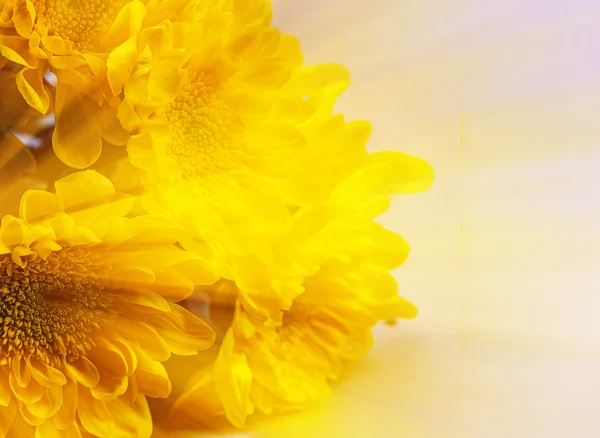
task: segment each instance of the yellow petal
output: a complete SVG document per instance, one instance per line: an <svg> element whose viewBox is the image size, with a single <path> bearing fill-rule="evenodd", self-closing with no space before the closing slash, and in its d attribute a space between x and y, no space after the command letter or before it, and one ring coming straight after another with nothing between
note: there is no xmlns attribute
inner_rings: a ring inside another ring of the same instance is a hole
<svg viewBox="0 0 600 438"><path fill-rule="evenodd" d="M122 43L132 36L138 33L142 26L142 23L146 14L146 9L143 3L140 1L135 0L128 3L122 7L113 21L108 33L104 37L102 41L103 46L108 47L113 47Z"/></svg>
<svg viewBox="0 0 600 438"><path fill-rule="evenodd" d="M407 300L399 296L394 296L391 300L374 307L373 310L378 320L392 320L397 318L410 319L414 319L418 314L418 310L416 306Z"/></svg>
<svg viewBox="0 0 600 438"><path fill-rule="evenodd" d="M135 292L131 290L126 291L128 292L124 292L120 298L122 301L141 306L165 312L165 311L169 311L169 305L167 301L159 294L148 291L139 292Z"/></svg>
<svg viewBox="0 0 600 438"><path fill-rule="evenodd" d="M181 76L178 68L170 62L164 61L151 69L148 84L148 89L151 101L156 101L162 103L170 103L176 98L180 90L181 84Z"/></svg>
<svg viewBox="0 0 600 438"><path fill-rule="evenodd" d="M1 221L0 232L0 238L4 245L8 246L9 248L20 244L23 242L24 229L24 225L21 221L16 218L12 216L4 216Z"/></svg>
<svg viewBox="0 0 600 438"><path fill-rule="evenodd" d="M40 400L34 403L28 404L26 407L27 411L37 418L46 419L57 413L63 401L63 390L62 386L52 386L44 389L44 393Z"/></svg>
<svg viewBox="0 0 600 438"><path fill-rule="evenodd" d="M57 385L61 386L66 384L66 379L64 375L61 371L38 360L32 357L31 362L31 373L33 378L44 387L57 386Z"/></svg>
<svg viewBox="0 0 600 438"><path fill-rule="evenodd" d="M50 98L45 86L42 74L42 68L31 69L25 68L20 70L16 77L16 84L21 94L27 103L42 114L46 114L49 108Z"/></svg>
<svg viewBox="0 0 600 438"><path fill-rule="evenodd" d="M137 43L137 36L133 36L113 50L108 57L107 62L107 78L111 89L114 95L119 95L123 89L124 84L128 81L129 76L137 57L138 52Z"/></svg>
<svg viewBox="0 0 600 438"><path fill-rule="evenodd" d="M107 67L106 66L106 57L102 57L99 55L91 53L83 53L82 55L96 78L99 81L103 80L106 76Z"/></svg>
<svg viewBox="0 0 600 438"><path fill-rule="evenodd" d="M100 120L102 138L114 145L126 145L129 138L129 133L124 129L119 120L117 112L117 108L106 104L102 106L102 112L101 110L102 119Z"/></svg>
<svg viewBox="0 0 600 438"><path fill-rule="evenodd" d="M17 412L17 404L16 400L6 407L0 405L0 437L6 437L8 432L12 425L14 419Z"/></svg>
<svg viewBox="0 0 600 438"><path fill-rule="evenodd" d="M248 82L254 86L260 88L268 89L273 88L279 88L287 82L291 74L291 69L289 65L276 58L268 58L263 61L257 66L251 69L244 70L240 73L236 75L236 79Z"/></svg>
<svg viewBox="0 0 600 438"><path fill-rule="evenodd" d="M60 211L60 205L55 195L49 192L41 190L28 190L22 196L20 204L20 217L30 224L34 224L42 221L46 218Z"/></svg>
<svg viewBox="0 0 600 438"><path fill-rule="evenodd" d="M8 371L5 367L4 369L0 370L0 407L5 407L9 406L9 404L12 398L12 390L9 383L9 375Z"/></svg>
<svg viewBox="0 0 600 438"><path fill-rule="evenodd" d="M12 20L16 30L19 35L24 38L28 38L31 34L36 16L36 10L31 0L17 0L13 14Z"/></svg>
<svg viewBox="0 0 600 438"><path fill-rule="evenodd" d="M149 438L152 434L152 419L146 398L142 395L138 395L132 404L125 403L119 399L106 404L116 421L118 430L125 436L129 436L139 438Z"/></svg>
<svg viewBox="0 0 600 438"><path fill-rule="evenodd" d="M47 241L36 242L32 247L33 251L39 255L45 261L49 255L53 252L62 250L62 246L51 240L45 240Z"/></svg>
<svg viewBox="0 0 600 438"><path fill-rule="evenodd" d="M171 391L171 383L168 375L163 365L159 362L146 357L142 354L139 358L138 367L135 373L135 377L137 381L139 391L144 394L151 397L156 397L167 398Z"/></svg>
<svg viewBox="0 0 600 438"><path fill-rule="evenodd" d="M115 421L113 416L108 409L105 402L95 399L91 394L89 388L79 387L78 394L78 400L77 411L80 422L84 429L91 434L103 437L110 437L115 436Z"/></svg>
<svg viewBox="0 0 600 438"><path fill-rule="evenodd" d="M150 132L138 135L133 135L130 139L127 145L127 150L130 161L132 165L141 168L146 168L151 163L157 163L160 148L154 137Z"/></svg>
<svg viewBox="0 0 600 438"><path fill-rule="evenodd" d="M235 427L244 427L247 415L251 408L250 393L253 376L245 354L234 350L234 341L233 334L230 330L225 337L221 346L213 371L215 385L224 407L226 417Z"/></svg>
<svg viewBox="0 0 600 438"><path fill-rule="evenodd" d="M100 106L90 98L77 92L74 88L67 85L63 85L59 82L57 86L55 112L56 120L52 140L55 153L61 161L70 166L81 169L89 166L97 160L102 150L102 144L100 128L96 121L100 112Z"/></svg>
<svg viewBox="0 0 600 438"><path fill-rule="evenodd" d="M99 380L99 373L95 365L88 359L82 356L77 360L73 362L65 362L65 370L69 377L75 381L86 387L92 387L98 384Z"/></svg>
<svg viewBox="0 0 600 438"><path fill-rule="evenodd" d="M186 387L184 393L179 396L174 405L171 412L171 419L175 425L188 425L192 423L200 422L205 419L223 414L223 406L216 389L214 380L210 369L204 369L193 376Z"/></svg>
<svg viewBox="0 0 600 438"><path fill-rule="evenodd" d="M215 269L206 262L195 259L190 259L172 266L175 269L185 274L196 285L209 285L214 283L219 280L219 276Z"/></svg>
<svg viewBox="0 0 600 438"><path fill-rule="evenodd" d="M42 386L34 380L31 380L26 387L19 385L16 380L14 372L11 372L9 376L9 383L15 397L21 402L27 404L34 403L40 400L43 395L44 387Z"/></svg>
<svg viewBox="0 0 600 438"><path fill-rule="evenodd" d="M70 426L74 424L76 416L76 410L78 394L77 383L68 378L66 384L62 387L63 393L63 401L58 412L54 415L48 423L52 424L53 428L60 429L69 429Z"/></svg>
<svg viewBox="0 0 600 438"><path fill-rule="evenodd" d="M164 361L168 359L171 354L169 346L151 325L136 319L130 319L125 317L119 320L119 327L115 329L115 336L123 336L136 342L139 346L150 358L160 361Z"/></svg>
<svg viewBox="0 0 600 438"><path fill-rule="evenodd" d="M54 426L51 421L46 421L36 428L35 438L81 438L82 436L78 425L74 424L59 429Z"/></svg>
<svg viewBox="0 0 600 438"><path fill-rule="evenodd" d="M167 267L155 270L155 280L153 284L149 286L149 289L158 293L164 297L172 301L179 301L189 296L193 291L195 285L188 277L181 272L175 269Z"/></svg>
<svg viewBox="0 0 600 438"><path fill-rule="evenodd" d="M54 68L58 69L65 70L69 69L74 71L78 67L85 65L86 61L82 56L78 54L77 56L63 55L50 55L48 61ZM64 78L66 77L65 72L56 73L58 77ZM89 82L85 81L87 83L93 84L90 77ZM81 76L85 78L85 75Z"/></svg>
<svg viewBox="0 0 600 438"><path fill-rule="evenodd" d="M23 387L27 387L31 380L31 370L30 366L29 361L22 356L16 356L12 362L12 374L19 386Z"/></svg>
<svg viewBox="0 0 600 438"><path fill-rule="evenodd" d="M70 246L75 246L93 244L97 244L101 242L97 235L92 231L83 227L79 227L68 230L61 236L60 241L61 245Z"/></svg>
<svg viewBox="0 0 600 438"><path fill-rule="evenodd" d="M75 221L75 226L87 226L102 215L106 217L114 215L121 216L127 213L133 207L133 199L126 195L115 193L115 189L110 180L95 171L87 171L74 173L55 182L56 195L64 209Z"/></svg>
<svg viewBox="0 0 600 438"><path fill-rule="evenodd" d="M364 194L375 194L379 195L388 194L413 193L423 191L429 188L433 181L433 171L430 165L422 159L398 152L377 152L369 156L369 164L362 170L350 178L341 185L340 190L352 191L352 196L360 196Z"/></svg>
<svg viewBox="0 0 600 438"><path fill-rule="evenodd" d="M137 114L131 101L126 99L118 105L117 115L119 120L123 128L132 133L136 133L141 123L141 119Z"/></svg>
<svg viewBox="0 0 600 438"><path fill-rule="evenodd" d="M195 354L200 350L204 350L210 347L214 343L215 337L214 331L202 320L180 306L175 304L170 304L171 311L157 315L152 318L152 323L156 331L167 344L171 352L180 355L190 355Z"/></svg>
<svg viewBox="0 0 600 438"><path fill-rule="evenodd" d="M102 372L100 375L100 380L98 384L90 389L92 395L95 399L106 402L114 401L115 400L126 392L129 384L129 380L127 376L115 376Z"/></svg>
<svg viewBox="0 0 600 438"><path fill-rule="evenodd" d="M322 64L320 65L303 68L295 72L290 81L285 87L288 88L294 92L307 97L319 100L326 96L330 99L333 99L341 94L348 86L350 82L348 70L344 66L337 64Z"/></svg>
<svg viewBox="0 0 600 438"><path fill-rule="evenodd" d="M23 66L31 68L37 67L38 61L29 52L29 46L27 40L20 37L0 35L0 54L9 60Z"/></svg>
<svg viewBox="0 0 600 438"><path fill-rule="evenodd" d="M111 342L111 341L100 338L96 342L96 347L91 352L89 357L93 361L95 366L101 368L103 372L101 374L109 373L113 376L118 377L130 375L134 372L134 368L130 370L130 367L135 366L136 362L131 357L130 351L124 347L122 343Z"/></svg>
<svg viewBox="0 0 600 438"><path fill-rule="evenodd" d="M41 42L47 50L51 53L55 55L68 55L72 52L73 46L73 42L63 38L59 36L41 36Z"/></svg>

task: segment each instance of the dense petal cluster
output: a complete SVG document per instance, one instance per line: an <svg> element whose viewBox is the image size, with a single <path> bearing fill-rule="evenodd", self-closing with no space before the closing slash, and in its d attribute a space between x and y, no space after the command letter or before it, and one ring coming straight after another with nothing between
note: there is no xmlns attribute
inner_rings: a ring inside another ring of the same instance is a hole
<svg viewBox="0 0 600 438"><path fill-rule="evenodd" d="M400 164L385 153L376 156L371 168L364 169L338 186L327 202L299 209L294 215L291 231L271 248L280 255L277 248L282 245L294 252L291 257L278 257L278 265L271 276L262 265L254 265L252 271L237 272L238 276L198 290L192 302L209 304L208 320L216 330L224 335L216 360L193 376L174 406L173 421L188 426L208 423L222 414L235 426L244 426L248 415L257 412L267 414L295 409L329 394L332 386L343 374L348 363L362 358L372 346L371 328L376 322L415 317L417 312L413 305L396 294L398 285L390 272L408 257L409 246L401 237L372 221L372 216L387 208L387 198L377 191L382 189L413 190L430 182L430 173L421 161L401 156L402 162L417 172L388 173L399 169Z"/></svg>
<svg viewBox="0 0 600 438"><path fill-rule="evenodd" d="M172 353L188 355L211 346L215 335L204 322L174 303L192 292L195 283L213 282L208 271L202 279L203 265L191 255L173 246L173 232L163 224L148 217L124 218L133 205L133 199L115 192L110 182L93 171L73 174L56 182L56 193L34 190L25 192L20 207L20 217L4 216L0 228L0 396L0 435L27 436L34 431L36 437L89 434L100 437L150 437L152 424L145 396L166 397L172 387L162 364ZM79 190L82 186L91 189L86 195Z"/></svg>
<svg viewBox="0 0 600 438"><path fill-rule="evenodd" d="M305 66L298 41L271 25L271 6L269 0L0 0L0 119L4 129L0 144L0 175L5 181L0 199L0 436L54 436L150 437L155 420L169 428L205 426L221 420L242 428L250 415L289 411L328 395L351 362L361 359L373 344L371 329L376 322L416 317L416 307L397 295L397 284L390 272L408 257L408 244L374 220L389 207L390 195L422 192L433 182L432 170L424 160L398 152L368 153L369 122L347 121L333 110L337 98L349 85L349 73L340 65ZM166 399L152 415L153 397ZM186 356L184 361L170 359L171 354Z"/></svg>
<svg viewBox="0 0 600 438"><path fill-rule="evenodd" d="M110 122L117 110L111 107L119 98L112 95L106 81L106 57L114 47L126 39L140 27L144 16L144 5L139 0L1 0L0 5L0 66L10 64L18 68L15 81L19 91L27 103L41 114L54 114L56 118L56 127L53 137L55 152L67 165L78 168L85 168L97 159L102 148L102 140L118 144L122 141L114 132L114 124ZM47 78L50 71L56 79L56 85ZM74 148L78 148L81 154L68 154Z"/></svg>

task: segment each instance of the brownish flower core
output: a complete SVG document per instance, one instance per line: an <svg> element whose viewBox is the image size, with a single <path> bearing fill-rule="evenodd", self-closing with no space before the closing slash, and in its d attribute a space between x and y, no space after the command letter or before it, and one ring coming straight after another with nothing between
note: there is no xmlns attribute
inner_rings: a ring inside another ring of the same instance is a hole
<svg viewBox="0 0 600 438"><path fill-rule="evenodd" d="M58 366L64 359L70 362L87 353L94 347L93 335L100 327L98 322L108 311L109 298L98 280L106 276L106 269L88 249L64 249L50 254L46 260L38 257L28 261L24 268L13 262L10 255L0 256L0 311L1 337L0 354L5 357L24 355L39 359L49 365Z"/></svg>

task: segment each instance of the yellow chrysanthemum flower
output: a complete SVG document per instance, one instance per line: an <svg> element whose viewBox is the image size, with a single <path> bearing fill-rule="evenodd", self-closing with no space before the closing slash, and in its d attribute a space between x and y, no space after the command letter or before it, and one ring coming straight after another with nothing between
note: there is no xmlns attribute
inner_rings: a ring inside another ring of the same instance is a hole
<svg viewBox="0 0 600 438"><path fill-rule="evenodd" d="M226 332L215 362L194 376L174 406L173 422L189 424L212 420L223 414L234 426L243 427L247 416L255 411L266 413L295 409L309 402L327 396L332 383L340 378L347 362L362 358L372 346L371 329L376 322L416 316L416 308L396 294L397 284L389 272L403 262L408 254L408 246L403 239L374 222L373 218L388 208L388 192L404 193L424 190L432 181L431 168L421 160L395 153L378 153L370 156L370 164L347 178L336 187L326 202L301 208L295 212L291 229L282 240L273 241L272 253L277 262L274 271L234 266L234 282L226 280L200 290L197 299L220 311L211 321L216 330ZM230 309L223 317L223 304Z"/></svg>
<svg viewBox="0 0 600 438"><path fill-rule="evenodd" d="M154 198L145 205L152 212L167 211L174 216L192 211L216 218L216 225L197 224L200 230L223 228L232 236L247 235L255 237L283 233L292 223L287 207L324 200L335 183L368 161L364 145L371 127L365 122L345 123L341 116L330 117L335 98L348 84L348 73L343 67L335 65L304 67L298 41L270 26L271 10L268 0L208 2L183 2L166 0L149 6L145 23L159 23L144 29L117 48L107 58L107 77L114 95L123 91L124 98L119 107L119 120L130 135L127 147L130 162L138 169L143 183ZM166 21L147 17L170 17Z"/></svg>
<svg viewBox="0 0 600 438"><path fill-rule="evenodd" d="M54 111L56 118L56 127L53 140L55 150L60 159L70 166L78 168L87 167L97 159L102 147L102 139L117 144L123 144L115 128L116 109L106 103L118 103L118 99L112 95L106 81L106 58L109 52L139 30L145 15L144 3L138 0L1 0L0 5L0 66L10 62L20 67L15 79L19 90L29 105L44 115ZM53 72L57 79L56 90L44 78L47 71ZM74 150L79 153L68 153Z"/></svg>
<svg viewBox="0 0 600 438"><path fill-rule="evenodd" d="M231 324L221 344L218 356L213 365L201 371L191 379L183 395L177 400L172 415L173 421L179 424L191 425L212 421L215 416L224 415L234 426L244 426L247 415L256 411L267 414L295 409L329 394L331 384L340 378L348 361L361 359L372 346L371 328L379 320L415 317L417 308L395 294L397 286L389 271L403 262L408 253L408 246L400 237L376 224L366 225L361 238L355 238L353 233L345 236L353 242L343 251L338 252L321 265L317 273L305 279L303 286L305 291L295 299L289 310L283 310L280 321L260 321L243 306L244 297L237 298L241 293L230 283L222 284L211 292L209 287L210 305L222 312L222 305L229 300L229 316L211 321L217 329L225 321ZM224 286L229 286L229 294L225 292Z"/></svg>
<svg viewBox="0 0 600 438"><path fill-rule="evenodd" d="M145 396L166 397L170 391L170 382L161 363L172 354L189 355L211 346L215 334L204 322L174 303L191 293L195 284L211 284L215 279L195 257L173 245L176 233L163 223L149 217L125 218L133 204L133 198L116 192L109 181L96 172L87 171L73 174L56 182L56 192L29 190L22 197L19 217L3 216L0 229L0 436L56 437L60 436L149 437L153 428Z"/></svg>

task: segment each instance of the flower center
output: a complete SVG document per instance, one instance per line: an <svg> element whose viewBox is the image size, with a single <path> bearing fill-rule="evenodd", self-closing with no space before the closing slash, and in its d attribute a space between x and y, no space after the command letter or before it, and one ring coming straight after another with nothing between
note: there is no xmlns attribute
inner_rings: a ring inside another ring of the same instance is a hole
<svg viewBox="0 0 600 438"><path fill-rule="evenodd" d="M15 264L7 254L0 259L0 315L1 337L0 354L10 357L17 355L29 355L51 365L59 365L62 359L72 361L89 352L94 345L92 336L99 327L98 320L107 312L108 298L98 280L105 275L103 267L94 261L94 256L86 249L70 249L52 253L46 260L38 257L28 262L24 268Z"/></svg>
<svg viewBox="0 0 600 438"><path fill-rule="evenodd" d="M211 174L224 172L232 169L240 152L242 127L239 119L233 112L227 103L227 96L223 91L211 83L210 78L199 72L195 77L192 77L189 84L169 107L166 113L166 117L170 125L172 136L171 142L167 147L167 152L178 164L185 178L205 177Z"/></svg>
<svg viewBox="0 0 600 438"><path fill-rule="evenodd" d="M59 36L72 42L76 50L85 50L93 48L96 43L97 36L111 25L118 12L129 0L33 0L38 19L42 18L49 31L49 35Z"/></svg>

